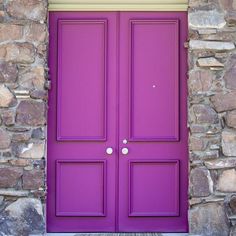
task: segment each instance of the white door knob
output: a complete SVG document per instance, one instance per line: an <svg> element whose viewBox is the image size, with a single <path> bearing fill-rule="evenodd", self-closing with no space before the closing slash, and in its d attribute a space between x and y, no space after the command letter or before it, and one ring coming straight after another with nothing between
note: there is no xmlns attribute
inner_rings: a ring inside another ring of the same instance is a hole
<svg viewBox="0 0 236 236"><path fill-rule="evenodd" d="M111 155L113 152L113 148L109 147L106 149L106 153L109 155Z"/></svg>
<svg viewBox="0 0 236 236"><path fill-rule="evenodd" d="M122 148L122 153L123 155L127 155L129 151L128 148Z"/></svg>

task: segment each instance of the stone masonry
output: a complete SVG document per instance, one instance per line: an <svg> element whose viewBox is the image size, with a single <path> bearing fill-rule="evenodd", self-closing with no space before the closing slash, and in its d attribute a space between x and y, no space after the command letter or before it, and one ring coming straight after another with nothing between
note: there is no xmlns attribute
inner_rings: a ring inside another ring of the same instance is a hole
<svg viewBox="0 0 236 236"><path fill-rule="evenodd" d="M189 202L190 206L189 217L190 232L194 234L198 234L206 236L236 236L236 51L235 47L236 39L236 0L190 0L189 3L189 75L188 83L189 123L189 152L190 166L189 189Z"/></svg>
<svg viewBox="0 0 236 236"><path fill-rule="evenodd" d="M40 234L45 232L45 216L44 212L45 200L45 136L47 101L47 91L45 87L47 79L47 55L48 41L47 18L47 0L0 0L0 235L8 235L25 236L31 234Z"/></svg>
<svg viewBox="0 0 236 236"><path fill-rule="evenodd" d="M236 47L236 0L189 0L189 74L188 84L189 128L189 158L190 162L189 179L189 217L190 233L205 236L236 236ZM43 234L45 230L45 192L46 169L45 165L47 106L47 57L48 41L47 18L47 0L0 0L0 235L7 235L26 236L32 234Z"/></svg>

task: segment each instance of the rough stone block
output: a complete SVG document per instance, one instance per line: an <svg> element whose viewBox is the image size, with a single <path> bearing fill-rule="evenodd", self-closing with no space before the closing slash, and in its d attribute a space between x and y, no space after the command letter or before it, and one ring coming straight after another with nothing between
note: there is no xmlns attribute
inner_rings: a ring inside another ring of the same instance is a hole
<svg viewBox="0 0 236 236"><path fill-rule="evenodd" d="M210 195L210 184L212 184L212 182L209 171L204 167L200 167L199 169L198 167L193 169L192 170L190 174L190 183L191 195L194 197L205 197Z"/></svg>
<svg viewBox="0 0 236 236"><path fill-rule="evenodd" d="M17 108L16 113L16 122L21 125L26 125L33 126L44 125L46 121L46 114L45 104L42 102L35 101L31 100L24 100L26 101L21 101Z"/></svg>
<svg viewBox="0 0 236 236"><path fill-rule="evenodd" d="M215 58L213 57L206 57L204 58L199 58L197 61L197 65L200 67L207 68L212 67L223 68L224 66L224 64L223 64Z"/></svg>
<svg viewBox="0 0 236 236"><path fill-rule="evenodd" d="M236 156L236 131L232 130L224 130L222 133L222 150L224 155L227 156Z"/></svg>
<svg viewBox="0 0 236 236"><path fill-rule="evenodd" d="M222 173L219 177L219 179L217 185L217 190L223 192L236 192L236 173L235 169L230 169L222 172Z"/></svg>
<svg viewBox="0 0 236 236"><path fill-rule="evenodd" d="M22 39L23 35L23 26L19 25L9 24L0 24L0 41L14 40L18 40Z"/></svg>
<svg viewBox="0 0 236 236"><path fill-rule="evenodd" d="M4 167L0 168L0 188L8 188L15 187L16 185L23 173L23 170L21 168L15 167Z"/></svg>
<svg viewBox="0 0 236 236"><path fill-rule="evenodd" d="M35 49L33 45L29 43L25 42L27 43L12 43L4 44L0 46L0 59L5 60L8 62L19 63L33 63L35 59Z"/></svg>
<svg viewBox="0 0 236 236"><path fill-rule="evenodd" d="M44 185L44 175L43 170L42 170L32 169L34 170L24 171L23 178L23 189L38 189Z"/></svg>
<svg viewBox="0 0 236 236"><path fill-rule="evenodd" d="M16 104L16 100L13 94L5 85L1 84L0 87L0 107L10 107L15 105Z"/></svg>
<svg viewBox="0 0 236 236"><path fill-rule="evenodd" d="M212 71L206 70L198 70L194 71L191 71L189 75L188 86L190 95L196 95L206 93L210 91L214 77L215 77Z"/></svg>
<svg viewBox="0 0 236 236"><path fill-rule="evenodd" d="M236 91L231 91L233 92L223 93L219 93L211 97L211 101L217 112L229 111L230 110L236 109Z"/></svg>
<svg viewBox="0 0 236 236"><path fill-rule="evenodd" d="M209 50L224 51L233 50L235 47L234 43L228 42L209 41L196 40L190 40L189 44L190 48L190 49L195 50Z"/></svg>
<svg viewBox="0 0 236 236"><path fill-rule="evenodd" d="M208 123L212 124L213 123L217 123L219 121L218 116L214 109L212 108L208 105L198 104L196 104L191 107L191 120L194 122L201 124Z"/></svg>
<svg viewBox="0 0 236 236"><path fill-rule="evenodd" d="M223 204L217 203L206 203L208 204L203 204L192 208L189 213L190 231L193 234L197 234L207 236L228 236L229 234L229 224Z"/></svg>
<svg viewBox="0 0 236 236"><path fill-rule="evenodd" d="M0 63L0 82L5 83L12 83L16 82L17 77L18 73L17 66L15 64L9 63L2 61Z"/></svg>
<svg viewBox="0 0 236 236"><path fill-rule="evenodd" d="M9 148L9 147L11 143L11 138L8 132L2 128L0 128L0 149L4 149Z"/></svg>
<svg viewBox="0 0 236 236"><path fill-rule="evenodd" d="M27 19L37 21L43 21L45 20L47 11L46 10L46 1L36 0L10 0L8 4L6 9L9 15L15 18L20 19Z"/></svg>
<svg viewBox="0 0 236 236"><path fill-rule="evenodd" d="M229 127L231 127L236 128L236 110L231 111L227 112L226 117L226 122Z"/></svg>
<svg viewBox="0 0 236 236"><path fill-rule="evenodd" d="M189 26L192 28L217 28L219 29L224 27L226 23L225 19L224 18L224 14L221 12L216 11L218 10L210 10L206 11L198 11L190 12L188 16Z"/></svg>

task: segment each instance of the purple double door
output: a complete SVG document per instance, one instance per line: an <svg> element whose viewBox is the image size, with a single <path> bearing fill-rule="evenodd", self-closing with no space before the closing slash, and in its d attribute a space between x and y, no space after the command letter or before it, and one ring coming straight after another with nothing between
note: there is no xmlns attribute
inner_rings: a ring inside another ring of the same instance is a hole
<svg viewBox="0 0 236 236"><path fill-rule="evenodd" d="M187 63L184 43L187 37L186 13L182 12L50 12L50 53L49 62L52 85L49 100L48 127L48 164L47 226L48 232L187 232L187 190L188 180L186 99L187 95L186 80Z"/></svg>

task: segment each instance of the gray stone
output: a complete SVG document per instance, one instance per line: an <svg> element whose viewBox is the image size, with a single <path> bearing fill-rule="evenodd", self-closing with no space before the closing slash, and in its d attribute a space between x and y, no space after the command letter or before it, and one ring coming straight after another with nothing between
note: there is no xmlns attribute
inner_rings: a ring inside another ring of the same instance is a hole
<svg viewBox="0 0 236 236"><path fill-rule="evenodd" d="M201 205L192 208L189 213L190 232L193 234L197 234L207 236L228 236L229 234L229 223L227 219L226 213L224 209L223 204L217 203L209 203Z"/></svg>
<svg viewBox="0 0 236 236"><path fill-rule="evenodd" d="M33 130L32 133L32 138L37 139L44 139L45 138L45 134L43 129L41 128L37 128Z"/></svg>
<svg viewBox="0 0 236 236"><path fill-rule="evenodd" d="M226 122L229 127L231 127L236 128L236 110L231 111L227 112L226 117Z"/></svg>
<svg viewBox="0 0 236 236"><path fill-rule="evenodd" d="M190 27L195 29L198 28L219 28L217 29L223 28L226 24L226 22L224 18L224 13L219 12L216 10L209 10L207 11L200 11L190 12L188 15L189 25Z"/></svg>
<svg viewBox="0 0 236 236"><path fill-rule="evenodd" d="M235 192L236 190L236 173L235 169L231 169L223 171L219 178L217 185L217 190L223 192Z"/></svg>
<svg viewBox="0 0 236 236"><path fill-rule="evenodd" d="M213 104L217 112L220 112L232 110L236 109L236 91L231 91L233 92L223 93L219 93L211 97L211 101Z"/></svg>
<svg viewBox="0 0 236 236"><path fill-rule="evenodd" d="M217 33L217 30L215 29L199 29L198 32L200 35L204 35L215 34Z"/></svg>
<svg viewBox="0 0 236 236"><path fill-rule="evenodd" d="M235 46L233 43L229 42L208 41L196 40L190 40L189 44L190 48L190 49L195 50L212 50L223 51L232 50L236 47Z"/></svg>
<svg viewBox="0 0 236 236"><path fill-rule="evenodd" d="M0 188L8 188L15 187L16 185L23 173L23 170L21 168L15 167L4 167L0 168Z"/></svg>
<svg viewBox="0 0 236 236"><path fill-rule="evenodd" d="M227 24L230 26L235 26L236 24L236 11L228 11L226 17Z"/></svg>
<svg viewBox="0 0 236 236"><path fill-rule="evenodd" d="M223 9L227 11L234 10L236 10L236 2L233 0L221 0L219 1Z"/></svg>
<svg viewBox="0 0 236 236"><path fill-rule="evenodd" d="M33 169L34 170L24 171L23 178L23 189L39 189L40 187L42 188L44 184L44 172L43 170Z"/></svg>
<svg viewBox="0 0 236 236"><path fill-rule="evenodd" d="M10 189L12 190L6 189L0 189L0 195L7 196L21 197L28 196L29 192L30 191L22 190L14 190Z"/></svg>
<svg viewBox="0 0 236 236"><path fill-rule="evenodd" d="M32 68L19 76L19 81L21 88L29 90L33 89L37 89L40 90L44 89L45 77L44 72L44 68L40 66Z"/></svg>
<svg viewBox="0 0 236 236"><path fill-rule="evenodd" d="M39 102L30 100L28 101L21 101L18 107L17 106L16 117L16 122L21 125L26 125L33 126L44 125L46 121L45 113L46 113L45 105L43 102Z"/></svg>
<svg viewBox="0 0 236 236"><path fill-rule="evenodd" d="M30 97L36 99L41 99L46 101L48 98L48 92L45 90L34 90L30 92Z"/></svg>
<svg viewBox="0 0 236 236"><path fill-rule="evenodd" d="M2 232L4 236L5 235L18 235L25 236L35 234L39 234L44 232L45 225L44 224L44 218L43 214L41 201L37 199L31 198L21 198L7 206L5 210L4 220L0 226L0 232Z"/></svg>
<svg viewBox="0 0 236 236"><path fill-rule="evenodd" d="M226 200L226 202L228 206L228 211L229 215L236 215L236 195L234 194L227 196L225 202Z"/></svg>
<svg viewBox="0 0 236 236"><path fill-rule="evenodd" d="M30 142L32 143L24 144L19 144L17 143L13 144L13 153L17 156L21 158L25 158L40 159L43 157L44 157L44 147L45 143L43 142Z"/></svg>
<svg viewBox="0 0 236 236"><path fill-rule="evenodd" d="M191 136L189 142L190 140L190 150L193 151L202 151L206 149L207 143L204 138L196 136Z"/></svg>
<svg viewBox="0 0 236 236"><path fill-rule="evenodd" d="M218 169L231 168L236 167L236 158L220 158L222 159L210 160L204 161L205 166L209 169Z"/></svg>
<svg viewBox="0 0 236 236"><path fill-rule="evenodd" d="M194 197L205 197L210 195L210 185L212 182L209 171L204 167L200 167L199 169L198 167L193 169L192 170L190 174L190 183L191 183L190 187L191 191L191 195Z"/></svg>
<svg viewBox="0 0 236 236"><path fill-rule="evenodd" d="M2 112L2 120L5 125L8 126L14 125L15 121L15 111L13 110L5 110L3 111Z"/></svg>
<svg viewBox="0 0 236 236"><path fill-rule="evenodd" d="M25 43L11 43L0 45L0 59L6 60L7 62L20 63L24 64L33 63L35 59L35 49L33 45L27 42Z"/></svg>
<svg viewBox="0 0 236 236"><path fill-rule="evenodd" d="M7 11L9 15L18 19L26 19L38 21L44 21L46 17L46 1L36 0L11 0L7 5Z"/></svg>
<svg viewBox="0 0 236 236"><path fill-rule="evenodd" d="M231 228L230 235L231 236L236 236L236 225L235 225Z"/></svg>
<svg viewBox="0 0 236 236"><path fill-rule="evenodd" d="M18 73L17 66L14 64L2 61L1 63L0 61L0 82L5 83L12 83L16 82L17 77Z"/></svg>
<svg viewBox="0 0 236 236"><path fill-rule="evenodd" d="M212 124L213 123L217 123L219 120L217 114L214 109L209 106L209 105L198 104L191 106L192 119L195 123L204 124L204 123L208 123Z"/></svg>
<svg viewBox="0 0 236 236"><path fill-rule="evenodd" d="M205 70L195 70L190 72L188 81L189 91L190 95L195 95L207 93L211 88L214 77L214 74L211 72L213 71Z"/></svg>
<svg viewBox="0 0 236 236"><path fill-rule="evenodd" d="M224 78L226 86L226 88L232 89L236 89L236 55L235 55L231 57L229 61L230 65L226 72L225 73Z"/></svg>
<svg viewBox="0 0 236 236"><path fill-rule="evenodd" d="M0 24L0 41L14 40L18 40L22 39L23 35L23 26L14 24Z"/></svg>
<svg viewBox="0 0 236 236"><path fill-rule="evenodd" d="M21 133L14 133L12 136L12 141L19 142L24 142L28 141L31 137L31 133L29 132L25 132Z"/></svg>
<svg viewBox="0 0 236 236"><path fill-rule="evenodd" d="M222 151L225 156L236 156L236 131L232 130L224 130L222 133Z"/></svg>
<svg viewBox="0 0 236 236"><path fill-rule="evenodd" d="M223 68L224 66L224 64L223 64L216 59L217 58L211 57L208 57L204 58L199 58L197 61L198 66L200 67L207 68L212 67Z"/></svg>
<svg viewBox="0 0 236 236"><path fill-rule="evenodd" d="M9 107L15 105L16 101L15 97L14 96L10 90L4 85L1 84L0 87L0 107Z"/></svg>
<svg viewBox="0 0 236 236"><path fill-rule="evenodd" d="M43 42L45 41L47 36L48 36L47 32L47 28L45 24L41 24L31 23L31 24L26 26L25 29L25 37L27 41L38 42Z"/></svg>
<svg viewBox="0 0 236 236"><path fill-rule="evenodd" d="M2 128L0 128L0 149L6 149L10 146L11 142L11 138L8 132Z"/></svg>

